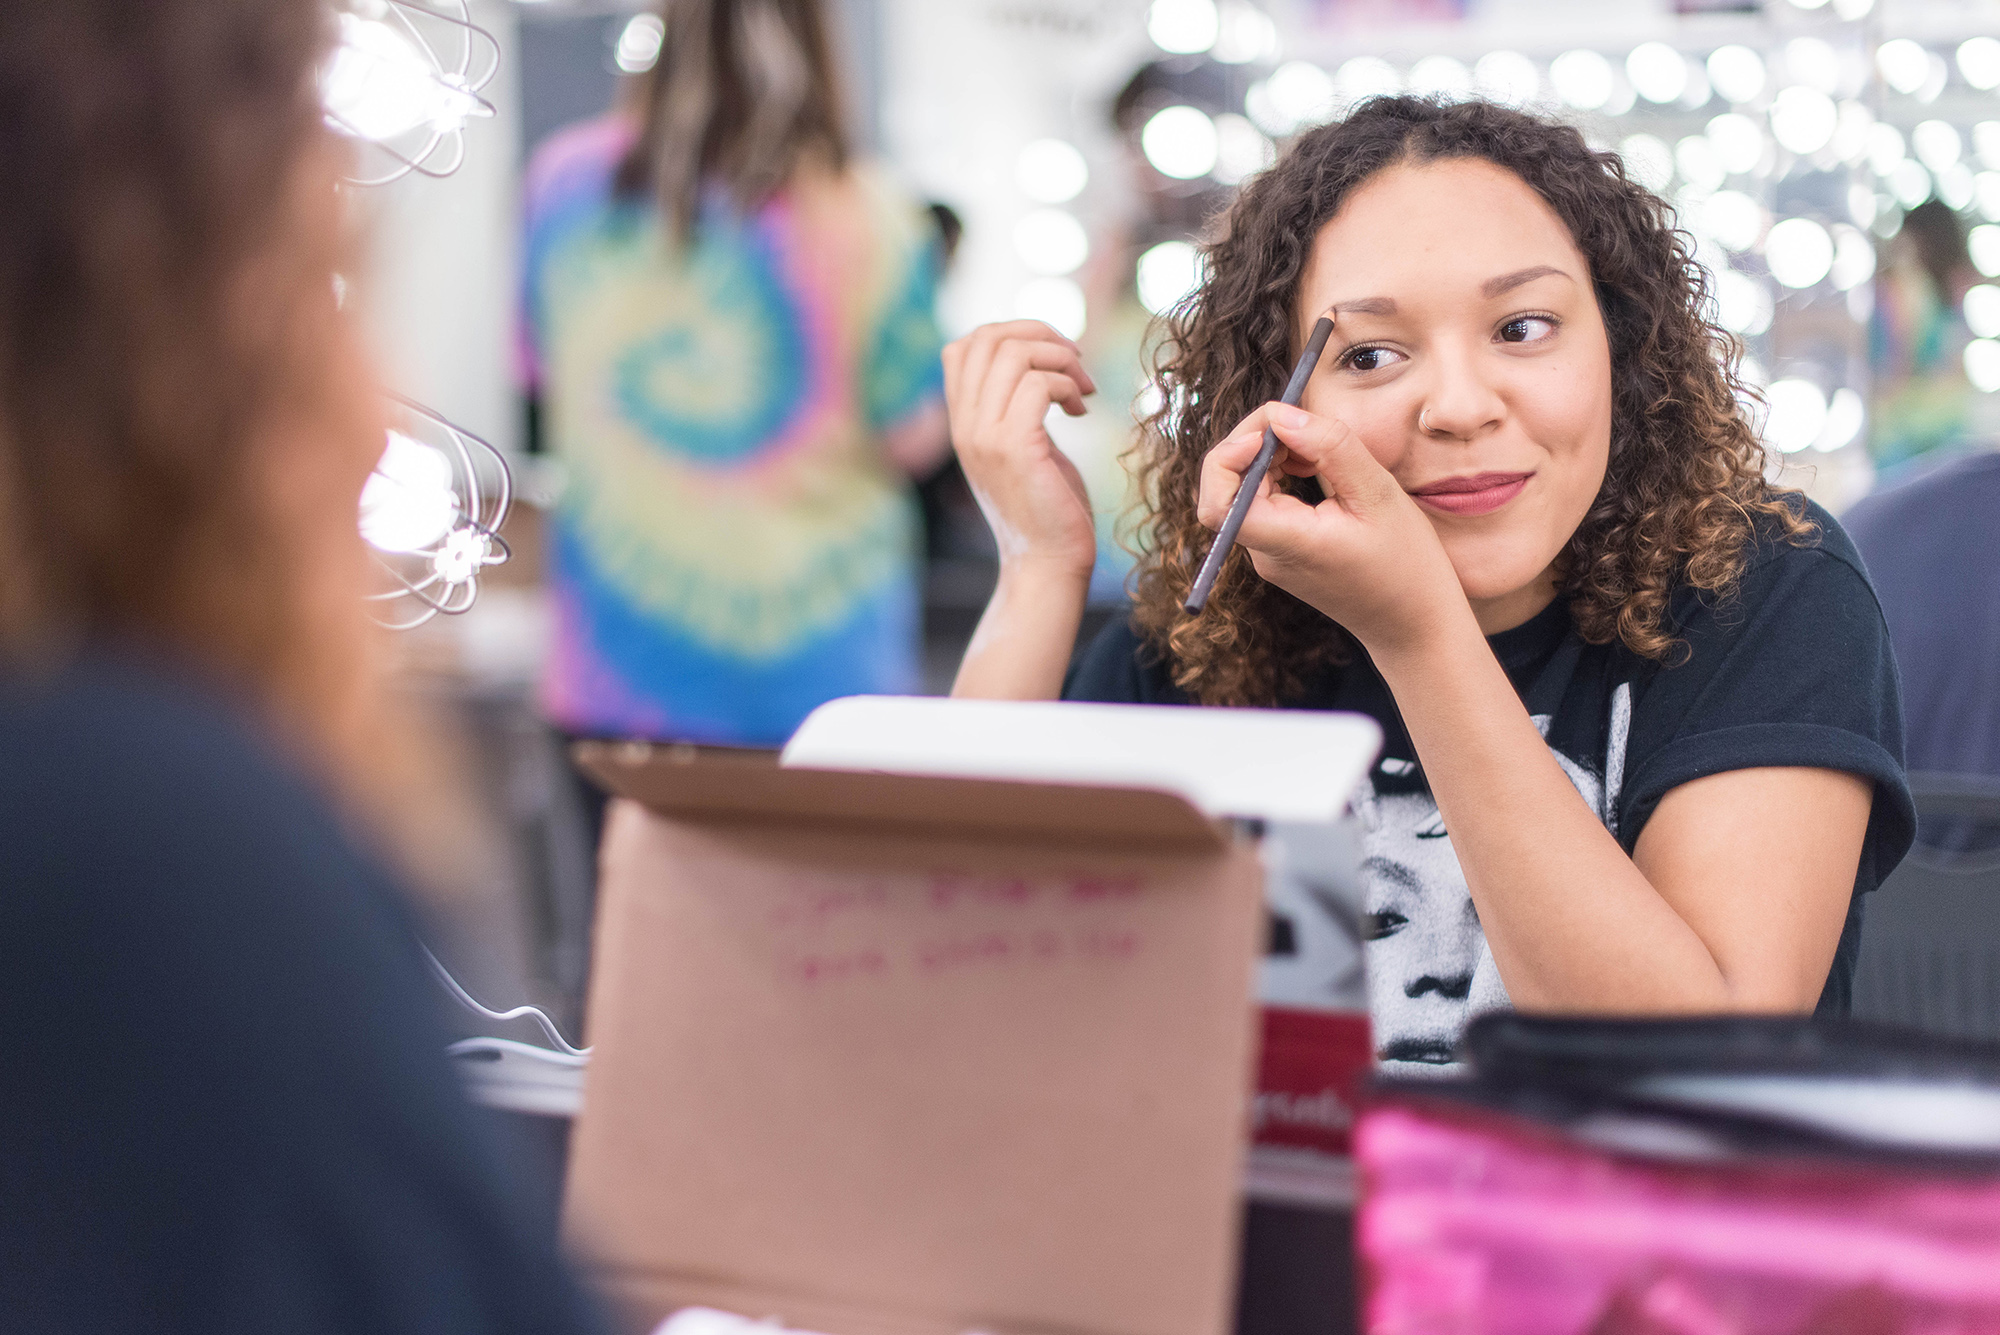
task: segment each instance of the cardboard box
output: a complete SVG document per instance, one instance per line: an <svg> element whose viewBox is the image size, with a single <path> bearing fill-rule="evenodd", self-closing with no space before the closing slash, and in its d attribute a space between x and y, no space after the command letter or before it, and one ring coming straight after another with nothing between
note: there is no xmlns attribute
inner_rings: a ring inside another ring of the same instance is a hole
<svg viewBox="0 0 2000 1335"><path fill-rule="evenodd" d="M1176 793L1141 788L798 769L690 748L601 745L581 749L582 762L617 793L603 852L590 1026L594 1052L572 1148L566 1226L631 1330L643 1330L678 1306L701 1303L839 1335L1010 1335L1217 1335L1228 1327L1255 1038L1254 968L1263 944L1263 873L1254 839ZM1345 756L1323 780L1345 788L1368 762Z"/></svg>

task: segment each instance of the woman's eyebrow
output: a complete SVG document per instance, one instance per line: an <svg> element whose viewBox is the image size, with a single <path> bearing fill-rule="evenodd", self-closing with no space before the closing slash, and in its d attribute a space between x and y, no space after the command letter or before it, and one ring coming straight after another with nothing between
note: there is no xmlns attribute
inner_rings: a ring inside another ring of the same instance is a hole
<svg viewBox="0 0 2000 1335"><path fill-rule="evenodd" d="M1393 316L1397 310L1397 304L1393 299L1386 297L1371 297L1336 303L1331 309L1337 313L1382 316Z"/></svg>
<svg viewBox="0 0 2000 1335"><path fill-rule="evenodd" d="M1536 265L1486 280L1481 287L1481 293L1484 298L1490 299L1501 295L1527 283L1546 276L1559 276L1573 280L1568 273L1557 267L1549 265Z"/></svg>

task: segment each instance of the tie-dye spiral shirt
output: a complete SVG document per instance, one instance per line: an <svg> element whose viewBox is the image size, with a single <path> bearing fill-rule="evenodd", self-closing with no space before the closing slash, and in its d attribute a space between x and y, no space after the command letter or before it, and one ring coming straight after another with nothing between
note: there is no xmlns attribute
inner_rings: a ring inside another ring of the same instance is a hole
<svg viewBox="0 0 2000 1335"><path fill-rule="evenodd" d="M558 628L540 692L546 716L576 733L758 745L780 743L812 707L839 695L916 690L921 618L915 566L917 516L906 484L884 457L882 434L941 393L934 237L919 209L865 169L823 196L789 192L746 219L717 198L704 210L693 246L677 254L647 203L614 197L611 178L635 131L618 116L563 131L539 149L528 171L522 354L525 378L542 393L547 438L568 479L550 523L548 573Z"/></svg>

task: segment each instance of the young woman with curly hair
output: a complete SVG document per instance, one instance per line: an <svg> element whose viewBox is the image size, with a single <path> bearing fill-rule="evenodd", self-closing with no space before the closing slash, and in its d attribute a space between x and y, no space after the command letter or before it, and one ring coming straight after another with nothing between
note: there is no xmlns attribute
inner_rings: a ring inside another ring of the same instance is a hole
<svg viewBox="0 0 2000 1335"><path fill-rule="evenodd" d="M956 683L959 695L1355 710L1381 722L1386 746L1362 796L1371 1000L1379 1059L1405 1071L1447 1066L1469 1015L1497 1007L1605 1013L1846 1010L1860 907L1912 839L1895 671L1881 615L1853 547L1827 513L1765 482L1763 450L1740 409L1734 344L1710 322L1708 287L1667 207L1571 128L1491 105L1387 98L1305 135L1241 194L1206 250L1206 282L1168 318L1158 372L1165 405L1146 424L1138 455L1149 501L1131 619L1108 629L1066 675L1093 552L1088 503L1040 425L1050 404L1076 415L1094 388L1068 341L1029 321L985 326L946 351L955 443L1003 550L1002 578ZM1203 614L1184 615L1180 603L1267 425L1284 446ZM1317 316L1333 311L1337 328L1298 408L1272 403Z"/></svg>

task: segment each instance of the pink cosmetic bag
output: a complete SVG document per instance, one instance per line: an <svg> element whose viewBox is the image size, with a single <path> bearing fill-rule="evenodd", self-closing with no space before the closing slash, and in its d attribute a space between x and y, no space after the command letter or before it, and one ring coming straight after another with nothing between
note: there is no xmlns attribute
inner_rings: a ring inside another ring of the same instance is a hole
<svg viewBox="0 0 2000 1335"><path fill-rule="evenodd" d="M1994 1055L1854 1026L1787 1020L1596 1024L1574 1060L1545 1061L1563 1022L1494 1018L1540 1043L1540 1055L1510 1063L1487 1026L1487 1058L1465 1082L1377 1086L1352 1136L1363 1187L1355 1234L1365 1289L1363 1330L1381 1335L2000 1335L2000 1069ZM1676 1054L1662 1063L1629 1056L1663 1033Z"/></svg>

